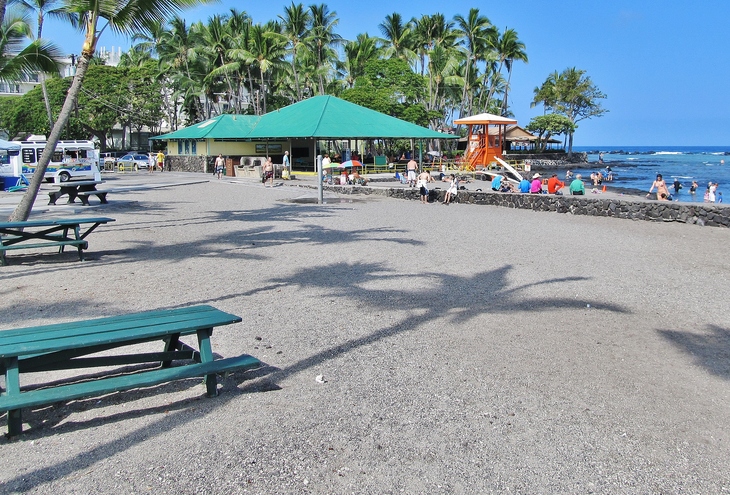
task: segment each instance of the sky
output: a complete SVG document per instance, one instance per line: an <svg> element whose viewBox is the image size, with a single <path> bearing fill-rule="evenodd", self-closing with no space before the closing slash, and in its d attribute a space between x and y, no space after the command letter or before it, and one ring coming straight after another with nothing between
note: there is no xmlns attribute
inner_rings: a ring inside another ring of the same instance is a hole
<svg viewBox="0 0 730 495"><path fill-rule="evenodd" d="M542 107L530 108L534 88L541 85L550 73L574 67L584 71L607 97L602 103L609 112L602 117L581 121L574 137L574 146L730 146L730 29L727 21L730 16L730 0L633 0L589 1L585 0L498 2L423 0L412 2L331 0L324 2L340 18L336 31L345 39L355 39L359 32L381 37L378 25L390 14L397 12L405 19L441 13L450 19L457 14L465 16L474 6L501 30L513 28L526 46L529 63L514 63L509 105L520 126L526 126L532 117L542 114ZM278 17L290 3L278 0L252 2L241 0L224 0L184 12L183 17L192 22L228 12L232 8L246 12L259 24ZM48 21L43 34L68 54L80 52L83 37L60 23ZM131 46L130 40L105 31L97 47L121 47L124 52Z"/></svg>

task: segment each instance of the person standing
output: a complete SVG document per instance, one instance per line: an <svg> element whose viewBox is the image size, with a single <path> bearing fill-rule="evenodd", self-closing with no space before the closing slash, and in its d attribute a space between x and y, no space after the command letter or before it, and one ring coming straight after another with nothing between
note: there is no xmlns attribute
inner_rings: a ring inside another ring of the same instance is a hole
<svg viewBox="0 0 730 495"><path fill-rule="evenodd" d="M224 170L225 164L223 157L222 159L222 154L219 154L215 161L215 171L218 179L220 180L222 176Z"/></svg>
<svg viewBox="0 0 730 495"><path fill-rule="evenodd" d="M283 159L283 167L282 176L287 179L289 178L291 170L290 169L290 161L289 152L285 151Z"/></svg>
<svg viewBox="0 0 730 495"><path fill-rule="evenodd" d="M653 183L647 195L648 198L655 188L657 191L657 200L664 201L669 201L670 195L667 186L661 174L657 174L656 179Z"/></svg>
<svg viewBox="0 0 730 495"><path fill-rule="evenodd" d="M266 186L266 181L269 180L270 182L270 186L273 187L274 170L273 163L270 157L267 157L263 169L264 178L263 176L263 182Z"/></svg>
<svg viewBox="0 0 730 495"><path fill-rule="evenodd" d="M157 163L158 168L159 166L160 172L164 172L164 162L165 156L161 150L159 150L157 156L156 155Z"/></svg>
<svg viewBox="0 0 730 495"><path fill-rule="evenodd" d="M675 195L678 195L680 189L683 187L680 181L679 182L679 178L675 178L674 183L673 181L673 186L675 193Z"/></svg>
<svg viewBox="0 0 730 495"><path fill-rule="evenodd" d="M422 204L427 204L429 195L428 184L430 182L434 182L434 180L430 173L424 170L419 174L417 178L418 180L417 185L419 189Z"/></svg>
<svg viewBox="0 0 730 495"><path fill-rule="evenodd" d="M709 202L714 203L716 202L716 192L719 184L717 183L710 183L708 190L709 190Z"/></svg>
<svg viewBox="0 0 730 495"><path fill-rule="evenodd" d="M414 187L416 184L416 171L418 164L412 157L407 164L407 175L409 186Z"/></svg>

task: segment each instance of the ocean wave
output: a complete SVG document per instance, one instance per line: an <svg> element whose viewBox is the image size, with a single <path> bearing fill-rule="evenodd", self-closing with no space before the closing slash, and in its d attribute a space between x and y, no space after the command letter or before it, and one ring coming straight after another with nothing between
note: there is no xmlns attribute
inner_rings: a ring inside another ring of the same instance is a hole
<svg viewBox="0 0 730 495"><path fill-rule="evenodd" d="M659 152L655 152L654 154L659 155L681 155L685 153L681 152L676 152L663 151Z"/></svg>

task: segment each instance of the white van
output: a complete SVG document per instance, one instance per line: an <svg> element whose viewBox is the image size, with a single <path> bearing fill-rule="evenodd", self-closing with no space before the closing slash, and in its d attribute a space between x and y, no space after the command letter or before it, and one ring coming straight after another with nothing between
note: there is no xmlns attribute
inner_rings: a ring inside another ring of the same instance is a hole
<svg viewBox="0 0 730 495"><path fill-rule="evenodd" d="M99 154L93 141L85 140L61 140L57 144L50 163L47 168L44 178L50 182L64 182L74 179L100 179L100 174L98 166ZM0 164L0 176L18 177L22 174L29 178L34 174L47 141L12 141L22 147L17 155L9 155L9 164Z"/></svg>

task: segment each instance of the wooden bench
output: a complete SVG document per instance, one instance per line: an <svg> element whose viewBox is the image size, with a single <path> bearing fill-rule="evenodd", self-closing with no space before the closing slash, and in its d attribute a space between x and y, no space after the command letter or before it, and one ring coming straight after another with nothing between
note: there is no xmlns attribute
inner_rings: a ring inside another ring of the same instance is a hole
<svg viewBox="0 0 730 495"><path fill-rule="evenodd" d="M115 221L114 219L105 217L97 217L93 218L78 218L35 220L16 222L0 222L0 267L8 264L4 253L9 250L55 247L59 247L59 253L63 253L65 246L73 246L77 248L80 262L84 260L83 250L88 248L86 237L100 225ZM91 226L82 231L81 225L91 224Z"/></svg>
<svg viewBox="0 0 730 495"><path fill-rule="evenodd" d="M249 355L214 360L211 343L213 327L241 322L241 318L207 305L186 308L153 311L75 322L0 331L0 370L5 376L6 390L0 393L0 412L7 411L8 436L13 436L22 433L22 408L28 408L159 384L175 380L203 376L208 397L217 395L217 373L257 368L262 365L259 360ZM118 369L101 378L78 377L75 383L55 383L50 380L42 386L20 387L20 374L138 364L153 363L155 367L138 369L126 374L120 374ZM151 341L162 341L164 345L160 352L117 354L109 351ZM180 336L196 334L199 351L180 341ZM86 357L98 353L105 354Z"/></svg>

